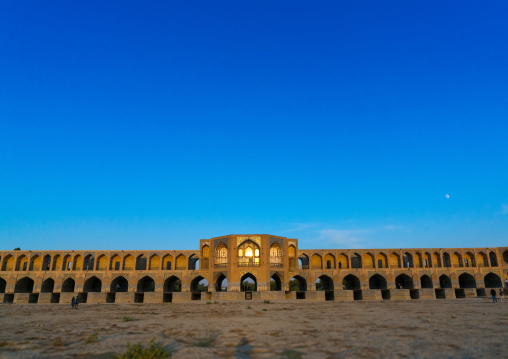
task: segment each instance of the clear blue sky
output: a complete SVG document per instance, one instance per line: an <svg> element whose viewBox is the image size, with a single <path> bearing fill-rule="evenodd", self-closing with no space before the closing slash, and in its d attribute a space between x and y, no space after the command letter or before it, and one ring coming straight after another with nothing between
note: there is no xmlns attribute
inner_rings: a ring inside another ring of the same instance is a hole
<svg viewBox="0 0 508 359"><path fill-rule="evenodd" d="M349 1L289 2L87 1L1 2L0 10L0 249L197 249L199 239L235 233L267 233L300 239L300 248L460 247L508 246L508 2L453 2Z"/></svg>

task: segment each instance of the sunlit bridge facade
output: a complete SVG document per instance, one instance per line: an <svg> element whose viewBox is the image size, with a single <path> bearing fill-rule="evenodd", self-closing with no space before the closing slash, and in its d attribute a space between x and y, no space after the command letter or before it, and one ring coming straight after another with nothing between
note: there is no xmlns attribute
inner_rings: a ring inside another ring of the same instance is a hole
<svg viewBox="0 0 508 359"><path fill-rule="evenodd" d="M508 276L508 247L486 248L350 249L308 250L298 248L298 240L265 234L230 235L200 240L198 250L106 251L0 251L0 303L70 303L71 297L78 297L81 303L166 303L199 300L304 300L311 301L408 300L464 298L487 295L489 289L503 287Z"/></svg>

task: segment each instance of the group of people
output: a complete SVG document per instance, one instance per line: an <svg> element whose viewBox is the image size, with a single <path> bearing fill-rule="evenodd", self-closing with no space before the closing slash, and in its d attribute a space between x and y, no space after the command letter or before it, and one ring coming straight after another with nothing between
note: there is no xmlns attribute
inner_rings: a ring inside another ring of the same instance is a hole
<svg viewBox="0 0 508 359"><path fill-rule="evenodd" d="M79 298L77 297L72 297L71 304L71 308L74 309L78 309L79 302Z"/></svg>
<svg viewBox="0 0 508 359"><path fill-rule="evenodd" d="M495 303L498 301L497 294L496 290L493 288L492 287L490 293L492 297L493 303ZM499 293L499 301L502 303L506 303L505 297L504 296L504 292L503 288L500 288Z"/></svg>

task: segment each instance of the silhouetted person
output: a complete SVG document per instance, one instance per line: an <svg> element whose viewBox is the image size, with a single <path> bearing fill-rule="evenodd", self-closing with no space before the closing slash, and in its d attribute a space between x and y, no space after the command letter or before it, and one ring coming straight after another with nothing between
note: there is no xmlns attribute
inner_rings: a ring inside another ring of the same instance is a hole
<svg viewBox="0 0 508 359"><path fill-rule="evenodd" d="M492 288L490 292L491 295L493 300L493 303L496 303L497 301L496 294L497 294L495 290Z"/></svg>
<svg viewBox="0 0 508 359"><path fill-rule="evenodd" d="M503 303L503 302L506 303L505 297L504 296L504 292L503 288L500 288L500 293L499 291L500 298L500 302Z"/></svg>
<svg viewBox="0 0 508 359"><path fill-rule="evenodd" d="M76 297L75 304L75 309L78 309L79 299L79 297Z"/></svg>
<svg viewBox="0 0 508 359"><path fill-rule="evenodd" d="M76 301L75 302L75 297L72 297L71 304L71 308L74 309Z"/></svg>
<svg viewBox="0 0 508 359"><path fill-rule="evenodd" d="M119 292L121 288L119 284L117 282L116 287L116 291Z"/></svg>

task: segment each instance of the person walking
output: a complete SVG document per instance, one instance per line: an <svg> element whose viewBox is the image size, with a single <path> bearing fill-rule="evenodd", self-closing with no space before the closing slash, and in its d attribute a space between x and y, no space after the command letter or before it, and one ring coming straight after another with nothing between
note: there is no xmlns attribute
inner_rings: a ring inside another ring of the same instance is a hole
<svg viewBox="0 0 508 359"><path fill-rule="evenodd" d="M79 299L79 297L76 297L75 304L75 309L78 309Z"/></svg>
<svg viewBox="0 0 508 359"><path fill-rule="evenodd" d="M493 287L490 292L491 295L493 300L493 303L496 303L497 301L496 294L497 294L495 290L494 289Z"/></svg>
<svg viewBox="0 0 508 359"><path fill-rule="evenodd" d="M73 295L71 302L71 308L74 309L75 305L75 298Z"/></svg>
<svg viewBox="0 0 508 359"><path fill-rule="evenodd" d="M500 288L499 294L500 296L500 302L503 303L503 302L506 303L505 297L504 296L504 292L503 288Z"/></svg>

